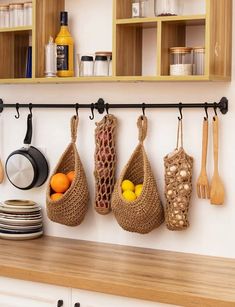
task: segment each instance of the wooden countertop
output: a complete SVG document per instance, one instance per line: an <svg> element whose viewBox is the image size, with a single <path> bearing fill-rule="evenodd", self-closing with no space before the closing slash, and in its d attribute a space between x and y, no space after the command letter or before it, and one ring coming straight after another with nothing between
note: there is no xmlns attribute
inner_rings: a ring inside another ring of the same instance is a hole
<svg viewBox="0 0 235 307"><path fill-rule="evenodd" d="M0 240L0 275L7 277L51 284L135 298L185 306L215 307L224 306L235 306L235 260L164 251L107 244L50 237L43 237L37 240L25 241L10 241Z"/></svg>

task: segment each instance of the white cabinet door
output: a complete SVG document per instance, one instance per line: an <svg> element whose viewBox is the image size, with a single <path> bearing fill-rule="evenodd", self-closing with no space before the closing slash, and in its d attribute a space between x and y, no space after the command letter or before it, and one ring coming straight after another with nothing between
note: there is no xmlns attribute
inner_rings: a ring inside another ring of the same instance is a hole
<svg viewBox="0 0 235 307"><path fill-rule="evenodd" d="M71 307L71 289L51 285L32 282L18 280L0 277L0 306L3 307L55 307L59 306L64 307ZM59 300L63 301L63 305L58 305Z"/></svg>
<svg viewBox="0 0 235 307"><path fill-rule="evenodd" d="M158 303L147 301L117 296L105 294L93 292L81 290L72 289L72 306L70 307L175 307L173 306L177 307L179 306ZM80 302L80 306L75 304Z"/></svg>

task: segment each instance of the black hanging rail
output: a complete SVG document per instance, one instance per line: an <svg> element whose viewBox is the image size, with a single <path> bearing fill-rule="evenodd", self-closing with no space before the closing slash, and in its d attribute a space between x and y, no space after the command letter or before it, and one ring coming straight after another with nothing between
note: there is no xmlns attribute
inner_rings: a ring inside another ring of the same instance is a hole
<svg viewBox="0 0 235 307"><path fill-rule="evenodd" d="M212 108L216 111L218 108L222 114L226 114L228 111L228 99L223 96L219 102L210 103L204 102L206 103L178 103L162 104L164 103L156 104L141 103L139 104L112 104L106 103L101 97L96 103L86 104L82 104L78 103L74 104L30 104L32 103L26 104L18 104L20 103L12 104L5 104L1 98L0 101L0 114L6 108L16 108L19 118L19 109L24 108L30 108L31 110L37 108L61 108L68 109L75 108L77 113L79 109L89 108L92 112L92 117L89 118L94 120L94 110L97 110L101 114L102 114L110 109L117 109L130 108L132 109L139 108L143 110L151 108L177 108L181 110L188 108L203 108L207 110L208 108Z"/></svg>

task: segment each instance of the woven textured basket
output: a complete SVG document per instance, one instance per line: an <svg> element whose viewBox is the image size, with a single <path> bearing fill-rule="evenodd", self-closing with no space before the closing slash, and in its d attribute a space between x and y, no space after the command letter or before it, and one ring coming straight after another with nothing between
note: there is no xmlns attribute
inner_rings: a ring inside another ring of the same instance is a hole
<svg viewBox="0 0 235 307"><path fill-rule="evenodd" d="M186 154L183 148L183 136L182 119L180 119L178 123L177 140L177 144L176 149L173 153L168 155L164 158L165 174L165 186L166 208L165 215L167 228L172 231L183 230L189 227L189 223L188 216L190 201L192 192L192 178L193 158ZM181 130L181 146L179 149L179 136Z"/></svg>
<svg viewBox="0 0 235 307"><path fill-rule="evenodd" d="M95 179L95 209L99 214L103 215L108 214L111 210L111 197L114 187L115 182L116 160L116 150L115 141L117 121L116 117L108 113L99 123L96 123L95 138L96 147L95 154L95 169L94 173Z"/></svg>
<svg viewBox="0 0 235 307"><path fill-rule="evenodd" d="M47 190L46 200L47 206L47 214L50 220L54 222L69 226L76 226L80 224L83 220L88 209L88 203L89 197L87 181L83 167L75 144L77 136L78 116L73 116L71 120L71 142L61 157L52 175L52 176L57 173L67 173L71 171L75 171L75 177L70 187L65 193L62 198L56 201L52 201L50 197L52 191L49 183Z"/></svg>
<svg viewBox="0 0 235 307"><path fill-rule="evenodd" d="M138 120L137 125L139 129L139 143L121 174L121 175L116 183L112 197L111 204L112 209L119 225L125 230L142 234L148 233L161 225L164 221L164 213L157 187L146 152L145 151L143 143L147 133L147 119L145 116L141 116ZM141 194L135 201L131 202L126 201L122 195L121 183L126 179L131 180L135 185L143 183L143 189Z"/></svg>

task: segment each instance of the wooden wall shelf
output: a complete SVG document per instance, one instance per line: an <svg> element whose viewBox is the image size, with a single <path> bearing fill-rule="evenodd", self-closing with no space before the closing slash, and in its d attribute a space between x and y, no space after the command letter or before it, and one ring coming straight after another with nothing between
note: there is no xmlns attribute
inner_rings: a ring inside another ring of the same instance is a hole
<svg viewBox="0 0 235 307"><path fill-rule="evenodd" d="M93 82L132 82L141 81L145 82L170 81L231 81L232 19L232 0L204 0L206 9L205 14L143 18L131 18L131 0L113 0L113 77L58 78L48 79L44 78L44 46L48 42L49 36L56 37L59 31L59 19L60 11L64 10L65 0L33 0L33 22L32 27L24 27L4 29L0 29L0 84L21 84ZM202 43L205 47L205 75L199 76L186 76L174 77L169 75L170 57L168 48L178 46L188 46L188 36L193 37L192 32L188 33L188 29L197 31L201 26L200 34ZM150 61L151 72L145 71L145 48L150 48L145 43L144 34L150 27L155 38L151 43L155 55ZM26 51L29 44L29 38L32 34L32 79L24 79L25 73Z"/></svg>

